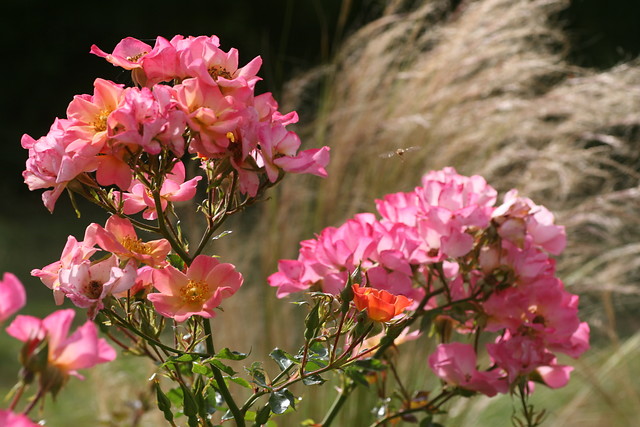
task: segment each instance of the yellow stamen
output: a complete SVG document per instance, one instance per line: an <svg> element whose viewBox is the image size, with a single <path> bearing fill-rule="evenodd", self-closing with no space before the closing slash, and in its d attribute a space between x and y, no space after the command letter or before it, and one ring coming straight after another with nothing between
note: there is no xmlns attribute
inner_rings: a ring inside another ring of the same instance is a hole
<svg viewBox="0 0 640 427"><path fill-rule="evenodd" d="M141 58L149 52L147 52L145 51L133 56L127 57L126 56L126 60L132 62L137 63L140 58Z"/></svg>
<svg viewBox="0 0 640 427"><path fill-rule="evenodd" d="M142 254L151 254L152 250L150 245L141 241L141 239L132 238L132 237L127 236L120 242L124 248L132 252Z"/></svg>
<svg viewBox="0 0 640 427"><path fill-rule="evenodd" d="M209 299L210 295L209 290L209 286L205 282L189 280L187 284L180 289L180 294L182 299L185 303L192 304L202 304Z"/></svg>
<svg viewBox="0 0 640 427"><path fill-rule="evenodd" d="M96 133L99 132L106 131L107 127L107 119L110 113L111 112L107 110L103 110L96 116L95 121L90 124L93 126Z"/></svg>
<svg viewBox="0 0 640 427"><path fill-rule="evenodd" d="M226 79L227 79L231 80L233 77L231 73L223 67L215 65L210 67L209 67L208 71L211 76L214 80L217 80L220 76Z"/></svg>

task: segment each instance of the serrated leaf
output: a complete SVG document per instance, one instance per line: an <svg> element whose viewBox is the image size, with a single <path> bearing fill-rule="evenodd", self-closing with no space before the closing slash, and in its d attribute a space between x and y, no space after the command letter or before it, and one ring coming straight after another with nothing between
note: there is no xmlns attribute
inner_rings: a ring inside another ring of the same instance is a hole
<svg viewBox="0 0 640 427"><path fill-rule="evenodd" d="M286 370L288 368L293 364L294 364L294 360L293 356L282 350L276 347L269 355L278 365L282 371Z"/></svg>
<svg viewBox="0 0 640 427"><path fill-rule="evenodd" d="M235 351L233 351L227 348L224 348L214 356L215 358L231 360L242 360L247 358L248 354L243 353Z"/></svg>
<svg viewBox="0 0 640 427"><path fill-rule="evenodd" d="M173 420L173 414L171 410L171 400L167 396L161 389L158 383L155 381L154 386L156 390L157 403L158 407L163 413L164 417L167 421L172 422Z"/></svg>

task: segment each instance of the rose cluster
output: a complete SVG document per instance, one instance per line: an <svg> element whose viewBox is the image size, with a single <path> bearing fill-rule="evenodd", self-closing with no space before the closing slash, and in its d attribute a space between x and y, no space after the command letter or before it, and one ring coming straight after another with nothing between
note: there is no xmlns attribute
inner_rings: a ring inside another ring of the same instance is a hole
<svg viewBox="0 0 640 427"><path fill-rule="evenodd" d="M109 55L93 45L91 52L124 69L131 70L135 86L129 87L106 80L95 79L93 94L76 95L67 108L67 117L55 119L48 134L36 140L28 135L22 137L22 146L30 151L23 177L30 189L48 189L43 195L44 204L51 212L65 187L76 191L79 184L90 187L115 185L120 192L116 202L125 201L127 214L144 209L152 203L142 187L150 188L160 177L149 169L159 159L168 166L163 175L170 171L173 163L166 159L180 159L187 153L196 157L205 169L214 167L221 176L232 173L236 174L240 193L251 197L256 196L262 184L276 182L283 172L306 173L325 176L329 155L329 147L299 151L301 143L297 135L286 127L298 121L297 113L282 114L270 92L256 95L255 91L261 60L259 56L243 67L238 67L238 50L223 51L216 36L183 37L177 35L170 40L158 36L154 47L133 38L124 38ZM166 194L182 200L177 188L184 180L183 172L177 170L174 179L170 178Z"/></svg>
<svg viewBox="0 0 640 427"><path fill-rule="evenodd" d="M167 263L167 256L171 249L170 244L165 238L146 242L139 238L130 220L113 215L107 221L104 228L95 222L87 227L83 241L79 242L75 237L69 236L60 260L46 266L32 271L32 275L39 277L46 286L53 290L56 303L61 304L66 296L78 307L87 309L90 318L94 318L98 312L104 308L104 300L108 297L128 297L145 298L152 302L157 313L181 322L194 315L210 318L215 316L214 309L219 306L223 298L234 295L244 280L231 264L219 262L215 257L200 255L196 256L189 267L179 269ZM95 259L95 253L102 255Z"/></svg>
<svg viewBox="0 0 640 427"><path fill-rule="evenodd" d="M391 194L376 202L379 219L372 213L359 214L338 227L327 227L313 239L302 241L298 260L280 260L277 272L268 278L270 285L278 288L279 298L294 292L313 290L339 295L355 269L362 270L362 284L356 287L358 309L369 308L374 314L371 319L387 321L400 312L389 294L408 298L413 301L411 308L424 314L437 310L439 322L447 322L464 338L471 334L488 333L494 338L484 347L491 361L485 369L478 369L476 357L481 348L469 343L455 342L441 344L428 360L433 371L448 384L490 395L506 391L523 379L537 379L554 388L566 384L571 367L557 364L556 353L577 357L588 348L589 327L578 319L578 297L566 291L561 280L555 276L555 261L549 256L561 253L566 243L564 228L554 224L554 217L547 209L519 196L515 190L507 192L501 205L495 207L497 192L480 176L462 177L451 167L424 175L420 186L411 192ZM369 307L362 303L362 285L373 289L369 295L385 295ZM388 315L380 315L380 307L388 307Z"/></svg>

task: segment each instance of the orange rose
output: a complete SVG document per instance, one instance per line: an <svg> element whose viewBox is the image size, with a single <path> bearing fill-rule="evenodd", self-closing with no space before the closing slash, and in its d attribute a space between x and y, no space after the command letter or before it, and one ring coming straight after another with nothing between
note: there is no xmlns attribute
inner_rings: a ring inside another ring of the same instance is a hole
<svg viewBox="0 0 640 427"><path fill-rule="evenodd" d="M387 322L405 310L413 301L404 296L400 295L394 295L386 291L367 287L362 288L357 283L352 286L354 294L354 301L357 309L361 311L367 309L368 317L375 321Z"/></svg>

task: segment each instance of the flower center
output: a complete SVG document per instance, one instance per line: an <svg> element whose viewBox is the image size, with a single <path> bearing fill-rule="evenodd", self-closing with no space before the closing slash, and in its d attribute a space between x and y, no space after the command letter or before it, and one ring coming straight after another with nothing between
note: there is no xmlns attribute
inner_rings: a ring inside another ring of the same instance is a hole
<svg viewBox="0 0 640 427"><path fill-rule="evenodd" d="M149 244L143 242L139 239L126 236L121 242L122 246L126 249L132 252L142 254L151 254L151 248Z"/></svg>
<svg viewBox="0 0 640 427"><path fill-rule="evenodd" d="M218 77L222 77L229 80L233 79L233 77L231 73L223 67L215 65L208 68L208 71L211 76L214 80L214 81L218 79Z"/></svg>
<svg viewBox="0 0 640 427"><path fill-rule="evenodd" d="M126 60L135 63L137 63L140 58L141 58L149 52L144 51L146 52L142 52L133 56L126 57Z"/></svg>
<svg viewBox="0 0 640 427"><path fill-rule="evenodd" d="M102 293L103 284L95 280L93 280L84 285L83 290L84 295L91 299L99 299Z"/></svg>
<svg viewBox="0 0 640 427"><path fill-rule="evenodd" d="M197 303L202 305L209 297L209 286L205 282L189 280L187 284L180 289L180 293L182 300L186 303L193 304Z"/></svg>
<svg viewBox="0 0 640 427"><path fill-rule="evenodd" d="M107 110L103 110L96 116L95 120L92 124L96 133L99 132L106 131L107 127L107 119L110 113L111 112Z"/></svg>

